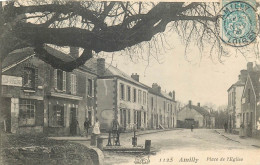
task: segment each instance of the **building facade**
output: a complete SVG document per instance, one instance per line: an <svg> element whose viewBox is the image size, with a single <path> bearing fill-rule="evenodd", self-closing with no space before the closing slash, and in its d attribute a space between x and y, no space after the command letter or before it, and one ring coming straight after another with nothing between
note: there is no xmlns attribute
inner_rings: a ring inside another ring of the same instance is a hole
<svg viewBox="0 0 260 165"><path fill-rule="evenodd" d="M135 74L136 75L129 76L118 69L105 63L105 59L101 58L97 59L94 58L86 62L86 66L95 70L98 75L97 84L97 116L100 121L100 128L102 132L107 132L112 130L112 125L111 125L114 120L118 121L119 124L122 131L130 131L134 129L145 129L147 126L147 103L148 91L147 87L139 82L139 75Z"/></svg>
<svg viewBox="0 0 260 165"><path fill-rule="evenodd" d="M180 128L190 128L193 123L195 128L209 128L213 125L215 125L211 123L216 121L211 121L211 116L209 112L207 110L200 106L200 104L199 102L197 106L194 105L193 106L191 101L189 101L189 104L182 108L178 113L178 117L177 126Z"/></svg>
<svg viewBox="0 0 260 165"><path fill-rule="evenodd" d="M148 127L149 129L168 128L172 128L176 127L177 118L176 117L177 112L176 109L175 93L174 91L169 93L169 94L163 92L158 84L154 83L151 88L148 89Z"/></svg>
<svg viewBox="0 0 260 165"><path fill-rule="evenodd" d="M96 105L95 96L95 90L96 75L85 67L83 67L76 69L71 72L66 72L52 67L41 60L31 51L24 51L12 54L4 61L3 70L3 94L5 106L4 110L5 114L6 128L8 132L29 133L44 133L50 135L78 135L82 133L84 120L88 116L93 122L95 114ZM63 52L61 52L49 47L45 49L57 57ZM68 60L74 60L70 55L63 54L65 58L61 59Z"/></svg>
<svg viewBox="0 0 260 165"><path fill-rule="evenodd" d="M251 137L251 136L260 137L260 109L259 102L260 104L259 94L260 84L259 80L260 76L260 73L258 69L253 69L253 65L251 63L248 68L248 74L246 83L244 88L242 97L241 102L242 106L241 113L241 130L242 128L244 133L245 131L245 135Z"/></svg>
<svg viewBox="0 0 260 165"><path fill-rule="evenodd" d="M239 129L241 124L241 100L245 84L247 77L247 70L241 70L237 82L231 85L231 87L227 90L228 94L228 105L227 109L228 113L228 128L230 132L234 131ZM247 65L251 65L250 63Z"/></svg>

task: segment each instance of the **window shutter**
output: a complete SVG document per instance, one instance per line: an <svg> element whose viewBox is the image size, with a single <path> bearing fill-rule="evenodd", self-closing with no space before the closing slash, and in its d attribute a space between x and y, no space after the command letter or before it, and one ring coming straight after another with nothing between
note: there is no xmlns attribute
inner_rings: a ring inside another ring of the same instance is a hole
<svg viewBox="0 0 260 165"><path fill-rule="evenodd" d="M95 86L94 79L92 79L92 97L94 97L94 90Z"/></svg>
<svg viewBox="0 0 260 165"><path fill-rule="evenodd" d="M73 74L70 74L70 82L71 80L70 85L70 91L72 95L73 93Z"/></svg>
<svg viewBox="0 0 260 165"><path fill-rule="evenodd" d="M64 106L65 105L61 106L61 121L62 121L61 125L64 126L64 122L65 124L64 119Z"/></svg>
<svg viewBox="0 0 260 165"><path fill-rule="evenodd" d="M74 75L74 94L77 94L77 77L78 76Z"/></svg>
<svg viewBox="0 0 260 165"><path fill-rule="evenodd" d="M66 105L64 103L63 110L63 115L64 119L63 122L63 126L66 127L67 115Z"/></svg>
<svg viewBox="0 0 260 165"><path fill-rule="evenodd" d="M66 73L67 72L63 71L63 91L66 91Z"/></svg>
<svg viewBox="0 0 260 165"><path fill-rule="evenodd" d="M57 89L57 69L54 69L54 88Z"/></svg>

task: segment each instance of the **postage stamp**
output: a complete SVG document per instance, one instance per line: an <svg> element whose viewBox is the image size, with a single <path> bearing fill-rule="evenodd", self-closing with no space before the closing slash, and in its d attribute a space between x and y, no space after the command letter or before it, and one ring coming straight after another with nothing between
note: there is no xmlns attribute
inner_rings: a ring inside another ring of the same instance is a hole
<svg viewBox="0 0 260 165"><path fill-rule="evenodd" d="M224 0L222 3L221 15L220 32L220 37L222 41L231 46L238 47L246 46L254 41L255 41L257 35L258 29L256 10L255 6L255 1L226 1Z"/></svg>

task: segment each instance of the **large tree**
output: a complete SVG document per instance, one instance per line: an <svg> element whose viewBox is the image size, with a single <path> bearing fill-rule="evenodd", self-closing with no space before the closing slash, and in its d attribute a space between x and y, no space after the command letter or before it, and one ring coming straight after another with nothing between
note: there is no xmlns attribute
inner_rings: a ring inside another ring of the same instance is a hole
<svg viewBox="0 0 260 165"><path fill-rule="evenodd" d="M158 3L146 2L105 2L83 1L49 1L28 1L6 2L0 10L0 52L1 62L11 51L27 47L32 47L40 58L55 67L68 71L72 70L83 64L92 57L92 53L107 52L113 52L123 50L146 41L150 41L157 35L165 31L167 25L175 29L180 36L184 39L187 45L191 42L191 38L195 36L197 44L202 48L204 45L204 41L209 42L221 49L221 44L217 37L214 25L219 7L219 3L193 3L173 2L169 3L163 2ZM79 47L84 50L81 56L73 62L65 63L48 53L44 48L48 44L61 47L68 46L75 47Z"/></svg>

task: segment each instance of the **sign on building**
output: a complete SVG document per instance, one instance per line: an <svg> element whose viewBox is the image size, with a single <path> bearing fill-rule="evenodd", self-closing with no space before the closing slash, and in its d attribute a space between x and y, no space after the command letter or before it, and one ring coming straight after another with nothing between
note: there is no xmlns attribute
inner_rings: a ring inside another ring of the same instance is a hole
<svg viewBox="0 0 260 165"><path fill-rule="evenodd" d="M17 86L21 87L22 85L22 77L11 76L7 75L2 75L2 85L13 86Z"/></svg>

